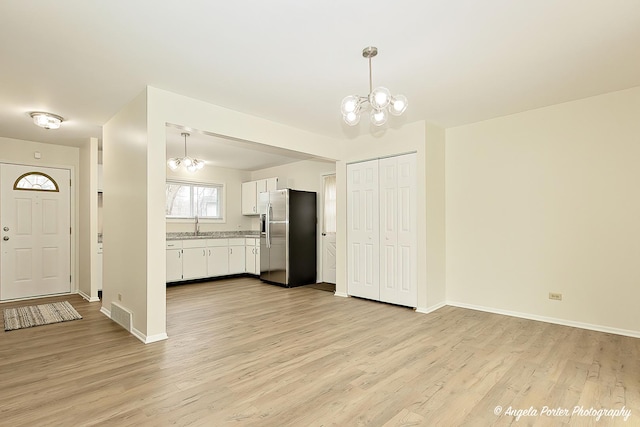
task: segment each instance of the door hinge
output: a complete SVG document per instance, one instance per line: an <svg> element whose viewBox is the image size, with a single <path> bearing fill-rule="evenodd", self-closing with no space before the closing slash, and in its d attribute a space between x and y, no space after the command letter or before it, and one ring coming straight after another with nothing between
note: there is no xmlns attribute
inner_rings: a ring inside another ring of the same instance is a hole
<svg viewBox="0 0 640 427"><path fill-rule="evenodd" d="M70 227L70 236L72 233L72 227Z"/></svg>
<svg viewBox="0 0 640 427"><path fill-rule="evenodd" d="M72 182L70 178L69 180L69 186L71 187L72 186Z"/></svg>
<svg viewBox="0 0 640 427"><path fill-rule="evenodd" d="M70 284L72 281L72 277L70 274Z"/></svg>

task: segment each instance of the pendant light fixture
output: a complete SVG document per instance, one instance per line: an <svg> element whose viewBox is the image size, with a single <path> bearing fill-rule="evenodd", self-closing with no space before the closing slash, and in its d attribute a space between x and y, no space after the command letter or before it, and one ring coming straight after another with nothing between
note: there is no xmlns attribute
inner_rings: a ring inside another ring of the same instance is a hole
<svg viewBox="0 0 640 427"><path fill-rule="evenodd" d="M167 163L169 168L173 171L177 170L182 164L188 172L195 172L203 168L205 161L189 157L187 154L187 137L191 135L186 132L180 133L184 138L184 157L180 158L176 157L174 158L170 158Z"/></svg>
<svg viewBox="0 0 640 427"><path fill-rule="evenodd" d="M378 51L376 47L370 46L363 49L362 53L363 57L367 58L369 63L369 92L368 96L349 95L342 100L341 109L344 121L350 126L354 126L359 123L361 112L370 109L370 120L376 126L380 126L386 123L389 112L393 115L399 116L406 110L408 102L407 98L403 95L391 96L390 91L384 87L372 88L372 74L371 59L377 55Z"/></svg>
<svg viewBox="0 0 640 427"><path fill-rule="evenodd" d="M55 114L43 112L31 112L30 115L34 122L34 124L38 126L48 130L53 129L58 129L64 120L61 116Z"/></svg>

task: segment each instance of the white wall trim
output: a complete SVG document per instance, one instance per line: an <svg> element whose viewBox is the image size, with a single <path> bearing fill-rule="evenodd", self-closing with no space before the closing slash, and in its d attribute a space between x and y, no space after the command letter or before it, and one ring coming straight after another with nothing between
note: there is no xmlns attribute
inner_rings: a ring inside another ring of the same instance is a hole
<svg viewBox="0 0 640 427"><path fill-rule="evenodd" d="M149 344L155 342L168 339L168 335L165 333L158 334L150 336L147 336L135 328L132 328L131 334L145 344ZM99 311L111 319L111 315L110 310L103 306Z"/></svg>
<svg viewBox="0 0 640 427"><path fill-rule="evenodd" d="M165 333L158 334L150 336L147 336L135 328L132 328L132 329L131 333L137 338L145 344L148 344L168 339L168 335Z"/></svg>
<svg viewBox="0 0 640 427"><path fill-rule="evenodd" d="M640 331L636 331L609 327L605 326L549 317L532 314L492 308L492 307L479 306L453 301L447 301L446 305L503 315L531 320L538 321L572 327L600 332L609 333L636 338L640 338Z"/></svg>
<svg viewBox="0 0 640 427"><path fill-rule="evenodd" d="M84 299L89 302L97 302L101 300L97 297L93 298L88 295L84 292L80 290L78 290L78 294Z"/></svg>
<svg viewBox="0 0 640 427"><path fill-rule="evenodd" d="M334 291L334 296L341 297L349 297L349 295L345 293L336 291L335 293Z"/></svg>
<svg viewBox="0 0 640 427"><path fill-rule="evenodd" d="M424 314L428 314L433 312L447 305L447 303L446 302L442 302L425 308L419 307L414 310L418 313Z"/></svg>

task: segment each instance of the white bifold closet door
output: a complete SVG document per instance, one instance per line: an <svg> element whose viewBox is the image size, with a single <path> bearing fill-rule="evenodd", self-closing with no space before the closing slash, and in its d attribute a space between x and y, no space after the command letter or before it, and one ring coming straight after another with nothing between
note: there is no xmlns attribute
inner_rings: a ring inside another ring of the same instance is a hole
<svg viewBox="0 0 640 427"><path fill-rule="evenodd" d="M347 168L348 179L347 183L348 201L347 213L348 269L348 291L350 295L371 299L379 300L380 293L379 286L379 217L378 160L349 164Z"/></svg>
<svg viewBox="0 0 640 427"><path fill-rule="evenodd" d="M413 307L417 307L416 202L416 154L409 154L347 165L348 213L348 291L350 295Z"/></svg>

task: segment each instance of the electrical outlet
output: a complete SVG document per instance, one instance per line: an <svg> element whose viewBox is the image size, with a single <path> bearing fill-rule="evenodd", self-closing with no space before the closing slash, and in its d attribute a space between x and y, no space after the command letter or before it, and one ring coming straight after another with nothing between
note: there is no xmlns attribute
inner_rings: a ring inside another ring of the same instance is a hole
<svg viewBox="0 0 640 427"><path fill-rule="evenodd" d="M118 301L122 301L122 296L119 292L117 296L118 297ZM550 297L551 299L551 296Z"/></svg>
<svg viewBox="0 0 640 427"><path fill-rule="evenodd" d="M562 294L560 293L556 293L550 292L549 295L549 299L554 300L562 301Z"/></svg>

